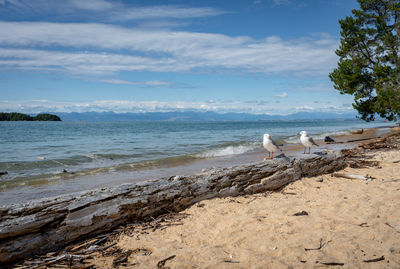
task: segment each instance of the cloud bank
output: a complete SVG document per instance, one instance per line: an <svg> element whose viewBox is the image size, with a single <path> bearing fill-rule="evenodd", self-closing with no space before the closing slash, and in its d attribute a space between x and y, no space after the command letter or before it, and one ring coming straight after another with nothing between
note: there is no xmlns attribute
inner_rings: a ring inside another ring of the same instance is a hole
<svg viewBox="0 0 400 269"><path fill-rule="evenodd" d="M174 101L170 102L164 101L144 101L122 100L101 100L86 102L61 102L45 100L28 100L26 101L0 101L0 111L9 112L35 113L46 112L101 112L112 111L116 113L139 112L160 112L183 111L212 111L222 113L231 112L259 114L289 114L304 111L317 111L336 112L340 113L352 111L351 105L346 106L340 105L324 104L320 103L318 104L298 106L293 108L292 106L278 106L274 105L274 101L265 101L259 100L238 102L240 101L217 101L213 100L202 102L196 102Z"/></svg>
<svg viewBox="0 0 400 269"><path fill-rule="evenodd" d="M226 72L259 73L267 75L279 74L325 76L335 65L337 59L334 52L338 42L326 35L293 40L286 40L273 36L258 40L245 36L232 37L227 35L219 34L161 30L146 30L138 28L124 27L109 24L87 23L14 22L0 22L0 69L8 69L66 72L71 74L102 75L106 74L110 75L125 71L164 72L200 72L205 73Z"/></svg>

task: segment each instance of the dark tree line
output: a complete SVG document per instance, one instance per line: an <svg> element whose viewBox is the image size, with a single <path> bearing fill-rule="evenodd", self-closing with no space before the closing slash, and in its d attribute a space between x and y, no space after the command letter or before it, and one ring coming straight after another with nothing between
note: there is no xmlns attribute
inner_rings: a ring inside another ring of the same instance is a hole
<svg viewBox="0 0 400 269"><path fill-rule="evenodd" d="M33 117L29 115L21 113L11 112L13 113L0 113L0 121L61 121L61 120L58 116L51 114L43 113Z"/></svg>

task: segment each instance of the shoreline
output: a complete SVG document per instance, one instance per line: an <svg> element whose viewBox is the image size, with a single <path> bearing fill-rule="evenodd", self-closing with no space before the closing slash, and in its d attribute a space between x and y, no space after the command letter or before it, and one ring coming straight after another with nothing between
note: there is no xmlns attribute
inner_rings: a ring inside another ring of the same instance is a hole
<svg viewBox="0 0 400 269"><path fill-rule="evenodd" d="M217 157L194 159L187 163L183 164L164 164L155 168L141 169L132 171L126 170L103 173L97 173L80 176L74 174L66 173L61 174L62 178L50 182L46 179L35 181L25 185L18 185L2 190L0 200L0 205L5 205L15 203L13 202L28 201L37 198L45 198L48 193L59 195L85 190L91 190L99 188L106 187L110 184L116 185L135 182L139 183L167 176L195 174L207 169L214 168L232 167L238 165L254 163L261 161L265 158L266 152L262 147L260 141L260 148L255 149L241 154ZM372 139L390 132L394 128L398 128L394 125L378 127L363 130L363 134L330 135L340 143L327 144L320 139L315 140L321 147L313 147L311 151L335 150L339 150L352 147L356 145L358 141L348 143L345 141L370 138ZM282 147L284 154L289 157L302 157L303 146L299 143L292 144L287 144Z"/></svg>
<svg viewBox="0 0 400 269"><path fill-rule="evenodd" d="M201 201L200 204L204 202L205 203L209 203L206 201L209 201L221 199L236 199L238 198L234 198L230 197L232 198L218 198L210 200L204 200L200 199L199 201ZM257 197L261 195L262 197L262 194L250 194L250 196L247 195L243 196L238 196L241 197L247 198L249 197L253 197L251 196L256 195ZM196 206L192 206L186 210L190 210ZM199 206L199 204L197 207L201 208L204 206ZM291 184L297 184L295 183L299 181L297 181L294 183ZM286 193L290 194L289 193L290 191ZM210 198L206 198L204 199L208 199ZM395 132L397 131L395 130L394 130ZM269 163L267 162L266 162L264 163ZM301 179L300 182L302 181ZM288 186L290 186L289 184ZM267 193L269 193L268 191ZM275 193L274 191L273 193ZM156 228L155 230L157 230ZM168 225L167 226L168 228Z"/></svg>

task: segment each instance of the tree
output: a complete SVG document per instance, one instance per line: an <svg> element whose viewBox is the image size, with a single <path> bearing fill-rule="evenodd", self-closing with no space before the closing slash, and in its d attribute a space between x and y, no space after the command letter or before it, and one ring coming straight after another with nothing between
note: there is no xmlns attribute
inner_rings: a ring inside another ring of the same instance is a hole
<svg viewBox="0 0 400 269"><path fill-rule="evenodd" d="M335 53L340 57L337 68L329 76L334 84L334 88L339 90L341 94L349 94L354 96L353 106L359 113L361 118L367 121L374 120L376 114L389 120L396 120L400 115L400 57L399 53L400 45L400 0L358 0L361 8L352 10L353 15L339 21L341 28L341 44Z"/></svg>
<svg viewBox="0 0 400 269"><path fill-rule="evenodd" d="M61 119L57 116L52 114L42 113L43 114L38 114L37 116L33 118L36 121L61 121Z"/></svg>

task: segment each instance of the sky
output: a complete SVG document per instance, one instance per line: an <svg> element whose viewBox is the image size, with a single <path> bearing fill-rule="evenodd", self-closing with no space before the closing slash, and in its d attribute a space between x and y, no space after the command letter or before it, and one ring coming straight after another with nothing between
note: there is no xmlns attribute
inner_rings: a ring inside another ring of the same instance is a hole
<svg viewBox="0 0 400 269"><path fill-rule="evenodd" d="M338 20L350 15L352 9L358 8L357 0L196 0L174 1L166 0L118 1L104 0L0 0L0 111L29 113L50 112L62 112L113 111L117 113L163 111L194 111L237 112L260 114L287 114L306 111L345 113L352 111L352 96L341 95L333 87L328 75L336 66L338 59L335 53L340 41L340 28Z"/></svg>

